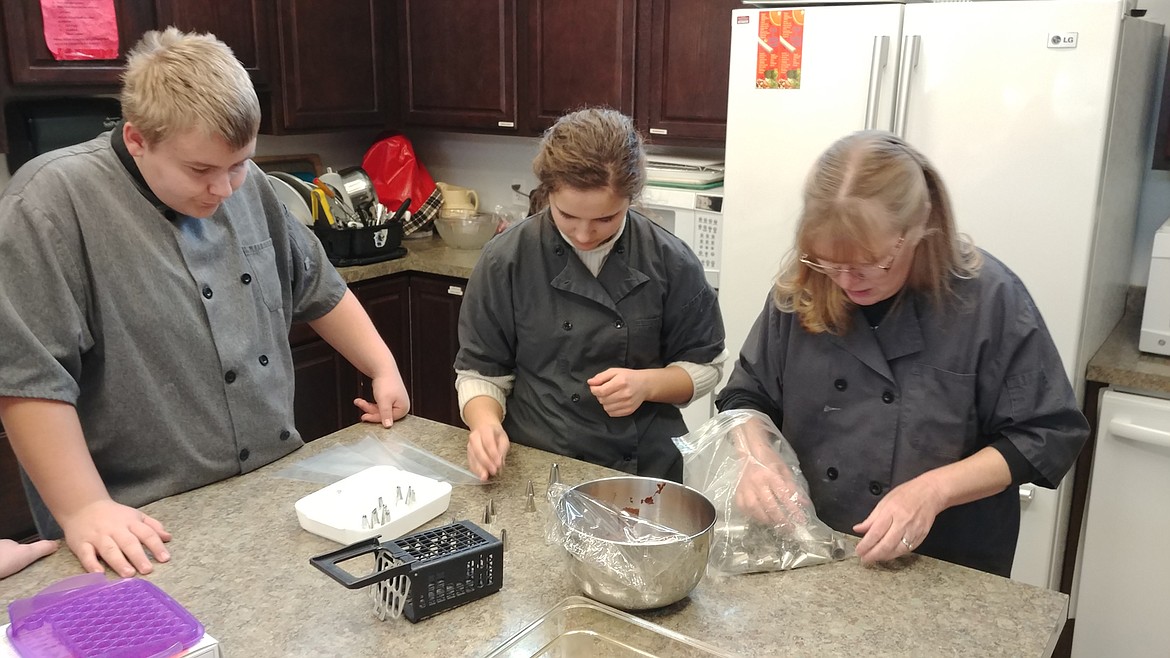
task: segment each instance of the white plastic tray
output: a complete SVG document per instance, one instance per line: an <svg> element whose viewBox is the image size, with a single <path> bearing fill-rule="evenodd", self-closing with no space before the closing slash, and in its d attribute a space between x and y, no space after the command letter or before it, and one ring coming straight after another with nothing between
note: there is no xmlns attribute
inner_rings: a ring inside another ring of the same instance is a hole
<svg viewBox="0 0 1170 658"><path fill-rule="evenodd" d="M343 544L350 544L378 535L384 540L399 538L446 511L449 505L452 487L449 483L441 482L387 465L379 465L364 470L306 496L294 503L298 521L305 530ZM376 507L380 496L390 512L386 523L362 529L362 515L369 516ZM405 498L408 488L413 488L416 500L410 505L396 500L399 486Z"/></svg>

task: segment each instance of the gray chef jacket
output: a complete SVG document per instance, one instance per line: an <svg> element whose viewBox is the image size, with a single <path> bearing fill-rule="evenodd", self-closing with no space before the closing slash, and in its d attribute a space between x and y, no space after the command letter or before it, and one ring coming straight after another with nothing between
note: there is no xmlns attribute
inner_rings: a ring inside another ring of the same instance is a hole
<svg viewBox="0 0 1170 658"><path fill-rule="evenodd" d="M688 432L676 405L648 401L630 416L615 418L608 416L585 381L611 367L638 369L660 368L675 361L709 363L724 350L724 330L715 292L706 281L701 263L684 242L631 209L625 228L596 277L584 265L556 228L547 209L509 228L486 245L467 286L459 319L459 349L454 370L472 370L489 377L516 375L503 426L512 441L635 474L682 480L682 458L670 438Z"/></svg>
<svg viewBox="0 0 1170 658"><path fill-rule="evenodd" d="M256 166L251 163L245 183L208 219L193 219L156 205L117 157L108 132L86 143L40 156L17 171L0 200L0 396L60 400L76 406L92 458L112 498L133 507L261 467L303 445L293 421L293 369L287 336L291 323L319 318L337 305L347 289L310 230L289 216ZM25 478L35 518L42 536L59 537L60 529Z"/></svg>
<svg viewBox="0 0 1170 658"><path fill-rule="evenodd" d="M940 309L923 296L906 290L876 330L869 327L859 309L854 309L852 329L840 336L805 332L795 314L781 311L769 299L750 333L728 383L717 398L718 409L755 408L771 415L797 453L819 518L844 533L865 519L888 490L929 470L960 460L1005 437L1040 474L1037 484L1054 489L1073 464L1089 432L1046 326L1022 282L1003 263L984 253L985 263L977 278L953 281L955 296ZM1020 508L1015 486L996 495L943 511L917 552L1006 576L1010 573L1019 528Z"/></svg>

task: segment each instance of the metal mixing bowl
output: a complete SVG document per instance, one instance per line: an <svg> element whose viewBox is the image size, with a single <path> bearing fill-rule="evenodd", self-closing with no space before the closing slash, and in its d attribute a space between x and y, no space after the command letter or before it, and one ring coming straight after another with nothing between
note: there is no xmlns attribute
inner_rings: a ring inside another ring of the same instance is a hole
<svg viewBox="0 0 1170 658"><path fill-rule="evenodd" d="M632 476L620 476L586 482L570 489L563 501L569 498L569 493L578 492L644 520L673 529L686 537L670 540L634 543L621 536L598 536L605 531L589 525L569 523L565 529L567 540L587 541L603 555L620 555L622 563L632 565L644 583L636 588L608 567L605 560L584 560L567 552L570 576L586 595L596 600L626 610L652 609L668 605L686 597L699 582L705 572L710 546L710 538L716 518L716 508L702 493L680 484L664 480ZM596 524L603 528L608 524Z"/></svg>

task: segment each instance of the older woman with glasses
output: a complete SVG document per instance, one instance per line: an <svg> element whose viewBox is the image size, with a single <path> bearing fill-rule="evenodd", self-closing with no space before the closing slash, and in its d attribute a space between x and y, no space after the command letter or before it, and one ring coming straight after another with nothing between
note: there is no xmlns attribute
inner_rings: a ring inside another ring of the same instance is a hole
<svg viewBox="0 0 1170 658"><path fill-rule="evenodd" d="M863 535L856 552L865 563L890 560L913 551L1005 576L1010 574L1019 527L1018 485L1029 481L1054 489L1070 468L1089 433L1045 323L1023 284L1007 267L956 231L948 195L939 174L923 155L897 137L883 132L860 132L837 141L820 157L807 181L795 249L783 267L768 301L748 337L728 383L716 399L720 410L750 408L769 414L796 451L818 516L834 529ZM759 518L777 521L778 501L791 498L789 484L761 470L746 474L737 501Z"/></svg>

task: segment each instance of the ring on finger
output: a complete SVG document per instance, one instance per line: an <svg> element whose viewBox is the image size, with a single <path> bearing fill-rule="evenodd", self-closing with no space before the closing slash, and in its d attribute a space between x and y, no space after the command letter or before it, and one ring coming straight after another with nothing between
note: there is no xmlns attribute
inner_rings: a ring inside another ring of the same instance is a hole
<svg viewBox="0 0 1170 658"><path fill-rule="evenodd" d="M910 541L904 536L903 536L900 541L905 546L908 551L913 551L914 544Z"/></svg>

